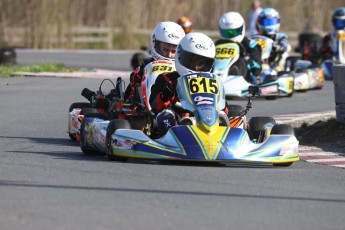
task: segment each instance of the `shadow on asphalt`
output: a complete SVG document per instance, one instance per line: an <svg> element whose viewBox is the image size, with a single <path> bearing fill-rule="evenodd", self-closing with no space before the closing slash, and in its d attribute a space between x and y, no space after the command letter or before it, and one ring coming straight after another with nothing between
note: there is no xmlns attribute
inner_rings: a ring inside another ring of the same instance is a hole
<svg viewBox="0 0 345 230"><path fill-rule="evenodd" d="M182 195L196 196L211 197L217 197L232 198L237 197L244 198L265 199L276 200L283 201L281 200L296 201L309 201L333 203L345 203L345 199L334 199L326 197L324 198L318 197L312 198L309 193L305 196L283 196L267 195L245 194L214 192L183 191L179 190L166 190L152 189L113 187L103 187L67 185L63 185L45 184L28 182L22 181L4 180L0 180L0 187L37 188L49 189L72 190L99 191L115 192L136 193L160 194L161 195L175 195L173 196Z"/></svg>

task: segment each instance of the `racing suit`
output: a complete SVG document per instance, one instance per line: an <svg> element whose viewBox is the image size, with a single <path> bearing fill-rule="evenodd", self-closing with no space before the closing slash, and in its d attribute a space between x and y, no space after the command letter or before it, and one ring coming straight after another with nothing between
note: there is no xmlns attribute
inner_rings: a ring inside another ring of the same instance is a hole
<svg viewBox="0 0 345 230"><path fill-rule="evenodd" d="M320 46L320 54L322 58L323 62L324 61L328 59L339 61L339 56L338 43L337 34L343 30L336 30L334 31L329 33L324 36L323 41L321 48ZM340 63L343 64L345 63Z"/></svg>
<svg viewBox="0 0 345 230"><path fill-rule="evenodd" d="M256 77L260 75L262 67L261 66L262 63L261 58L261 48L259 44L254 40L244 37L241 43L238 43L240 50L240 57L229 70L229 75L242 75L247 81L256 84ZM230 41L225 39L220 39L215 42L215 45L225 43Z"/></svg>
<svg viewBox="0 0 345 230"><path fill-rule="evenodd" d="M144 59L140 66L137 67L130 75L130 82L127 87L125 91L124 98L126 100L130 100L134 98L135 91L135 87L138 83L140 86L144 73L144 69L146 65L155 60L153 57L148 57Z"/></svg>
<svg viewBox="0 0 345 230"><path fill-rule="evenodd" d="M179 100L177 94L176 90L177 80L180 76L178 72L174 71L175 72L164 73L160 74L151 88L151 94L149 99L153 112L158 115L156 117L159 134L161 137L167 132L170 127L177 125L177 118L175 112L171 108L172 104L173 105Z"/></svg>
<svg viewBox="0 0 345 230"><path fill-rule="evenodd" d="M283 58L283 54L287 53L289 48L288 36L284 33L278 33L276 34L271 36L267 36L273 40L273 45L271 53L268 61L270 65L270 67L274 69L280 65L280 62Z"/></svg>

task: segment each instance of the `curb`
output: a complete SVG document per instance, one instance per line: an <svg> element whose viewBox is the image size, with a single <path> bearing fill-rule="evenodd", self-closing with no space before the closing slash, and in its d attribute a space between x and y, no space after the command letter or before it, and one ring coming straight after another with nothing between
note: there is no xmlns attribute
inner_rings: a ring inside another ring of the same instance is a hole
<svg viewBox="0 0 345 230"><path fill-rule="evenodd" d="M284 115L278 115L273 118L279 123L284 124L288 124L296 128L300 127L304 124L311 125L319 121L326 121L337 116L335 111L326 111L324 112L307 113L303 113Z"/></svg>

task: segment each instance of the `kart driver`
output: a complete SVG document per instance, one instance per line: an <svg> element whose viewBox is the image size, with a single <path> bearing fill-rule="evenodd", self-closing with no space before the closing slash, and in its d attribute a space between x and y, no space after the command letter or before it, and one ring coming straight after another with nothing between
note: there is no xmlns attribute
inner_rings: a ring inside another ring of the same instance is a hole
<svg viewBox="0 0 345 230"><path fill-rule="evenodd" d="M164 22L160 22L155 28L152 33L150 41L150 50L152 57L145 58L141 64L131 73L130 78L130 82L125 92L124 96L125 100L133 98L134 94L135 85L140 84L144 74L144 69L147 64L153 61L160 60L167 60L174 61L176 50L177 45L185 34L185 33L181 26L174 22L166 21Z"/></svg>
<svg viewBox="0 0 345 230"><path fill-rule="evenodd" d="M332 15L332 19L333 31L329 33L323 38L323 42L319 52L321 56L323 61L329 59L333 59L334 57L337 61L338 59L339 52L337 49L337 44L336 46L337 37L336 39L337 34L341 31L345 32L345 7L340 7L335 9ZM341 64L345 64L345 63L341 63Z"/></svg>
<svg viewBox="0 0 345 230"><path fill-rule="evenodd" d="M288 37L285 33L279 32L280 26L280 17L279 12L272 8L264 8L258 16L256 24L257 30L259 35L262 35L269 38L273 40L274 43L270 55L269 60L268 60L270 64L274 63L277 65L272 67L274 68L279 65L280 60L281 60L284 53L288 52L289 48Z"/></svg>
<svg viewBox="0 0 345 230"><path fill-rule="evenodd" d="M259 44L254 40L250 39L245 36L245 22L242 16L237 12L227 12L220 17L219 22L219 29L222 39L217 40L215 43L216 45L224 43L230 40L238 44L240 48L240 57L229 70L229 75L241 75L249 82L255 84L256 82L256 77L260 75L262 67L261 66L262 63L261 58L261 48Z"/></svg>
<svg viewBox="0 0 345 230"><path fill-rule="evenodd" d="M160 74L157 78L151 90L150 102L153 110L157 115L156 119L159 133L161 137L173 126L177 126L177 114L172 110L171 106L175 104L179 100L176 92L177 78L186 74L197 72L210 72L213 66L215 55L215 47L213 41L207 36L201 33L192 32L183 37L178 46L175 62L176 70L178 71ZM203 49L197 48L198 47L204 47ZM199 46L195 45L199 43Z"/></svg>

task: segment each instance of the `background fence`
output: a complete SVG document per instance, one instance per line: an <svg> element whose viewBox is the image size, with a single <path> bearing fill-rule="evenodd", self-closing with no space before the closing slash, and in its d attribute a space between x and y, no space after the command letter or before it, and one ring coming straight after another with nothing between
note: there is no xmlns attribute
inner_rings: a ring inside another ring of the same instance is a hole
<svg viewBox="0 0 345 230"><path fill-rule="evenodd" d="M218 36L217 31L219 16L228 11L238 11L246 18L253 0L127 0L0 0L0 46L10 46L36 48L48 48L83 49L87 48L110 49L136 49L143 45L148 45L149 35L159 21L175 21L181 16L189 16L193 22L193 29L200 31L209 31L205 34ZM261 0L262 7L274 7L281 13L281 31L289 31L290 40L294 46L298 32L318 32L331 30L331 15L335 7L345 6L344 0Z"/></svg>

